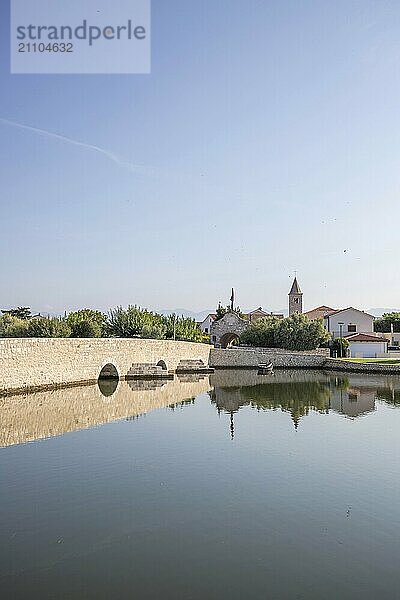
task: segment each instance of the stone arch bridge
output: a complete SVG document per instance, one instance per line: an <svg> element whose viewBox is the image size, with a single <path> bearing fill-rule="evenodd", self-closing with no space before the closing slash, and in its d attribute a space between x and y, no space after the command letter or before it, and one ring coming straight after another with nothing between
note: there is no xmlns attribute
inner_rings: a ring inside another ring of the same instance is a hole
<svg viewBox="0 0 400 600"><path fill-rule="evenodd" d="M22 392L33 389L39 389L97 381L100 375L107 377L133 378L137 375L147 375L151 377L162 372L167 373L196 371L208 367L211 345L198 343L164 340L108 338L77 339L65 338L37 338L15 339L0 339L0 395Z"/></svg>

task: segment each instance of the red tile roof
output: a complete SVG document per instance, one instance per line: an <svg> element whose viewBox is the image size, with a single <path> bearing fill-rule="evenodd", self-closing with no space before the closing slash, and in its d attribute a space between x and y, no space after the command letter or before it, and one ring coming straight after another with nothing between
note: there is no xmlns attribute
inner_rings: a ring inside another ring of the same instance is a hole
<svg viewBox="0 0 400 600"><path fill-rule="evenodd" d="M349 336L347 336L346 339L351 342L365 342L380 343L384 342L388 343L388 339L383 337L375 336L371 334L363 333L359 333Z"/></svg>
<svg viewBox="0 0 400 600"><path fill-rule="evenodd" d="M310 320L315 320L319 318L323 318L328 315L336 312L336 310L324 305L304 313Z"/></svg>
<svg viewBox="0 0 400 600"><path fill-rule="evenodd" d="M370 317L375 318L374 316L361 310L357 309L356 309L353 307L346 307L348 308L335 310L329 315L325 315L328 316L330 316L334 314L338 314L349 310L353 310L360 313L365 314L365 315Z"/></svg>

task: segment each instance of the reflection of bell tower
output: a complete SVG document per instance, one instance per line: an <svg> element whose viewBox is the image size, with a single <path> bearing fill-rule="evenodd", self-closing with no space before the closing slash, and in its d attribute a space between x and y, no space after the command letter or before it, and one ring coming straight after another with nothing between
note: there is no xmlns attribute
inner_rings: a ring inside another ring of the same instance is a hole
<svg viewBox="0 0 400 600"><path fill-rule="evenodd" d="M296 277L295 276L289 295L289 316L295 313L303 313L303 295L300 288Z"/></svg>

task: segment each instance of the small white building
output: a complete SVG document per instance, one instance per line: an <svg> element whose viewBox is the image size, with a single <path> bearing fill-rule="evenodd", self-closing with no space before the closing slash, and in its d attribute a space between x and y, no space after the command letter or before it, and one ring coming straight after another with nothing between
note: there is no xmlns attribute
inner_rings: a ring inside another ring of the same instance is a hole
<svg viewBox="0 0 400 600"><path fill-rule="evenodd" d="M324 316L324 323L327 331L331 333L333 339L340 337L347 337L359 333L374 333L374 316L352 307L348 308L334 311L329 313Z"/></svg>
<svg viewBox="0 0 400 600"><path fill-rule="evenodd" d="M349 343L349 357L354 358L379 358L388 353L388 341L385 337L377 335L361 333L346 337Z"/></svg>
<svg viewBox="0 0 400 600"><path fill-rule="evenodd" d="M208 334L210 334L211 326L213 322L214 322L216 318L216 314L212 313L209 313L202 322L199 323L199 327L203 333Z"/></svg>

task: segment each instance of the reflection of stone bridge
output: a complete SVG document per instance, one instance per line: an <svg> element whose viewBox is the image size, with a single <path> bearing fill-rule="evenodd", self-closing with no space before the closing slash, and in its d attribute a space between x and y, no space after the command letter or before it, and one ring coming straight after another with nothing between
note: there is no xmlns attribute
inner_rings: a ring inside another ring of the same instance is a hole
<svg viewBox="0 0 400 600"><path fill-rule="evenodd" d="M106 338L102 339L50 339L46 338L36 339L0 339L0 394L13 393L30 389L42 389L47 387L97 381L100 376L117 376L122 379L147 374L150 378L180 371L198 370L208 366L211 345L188 342L161 340Z"/></svg>
<svg viewBox="0 0 400 600"><path fill-rule="evenodd" d="M0 429L0 447L52 437L79 430L88 428L122 419L131 419L163 407L174 406L208 391L210 388L208 376L183 375L175 377L173 381L164 380L152 381L103 381L105 388L94 385L36 392L31 394L4 397L0 399L0 416L2 425Z"/></svg>

